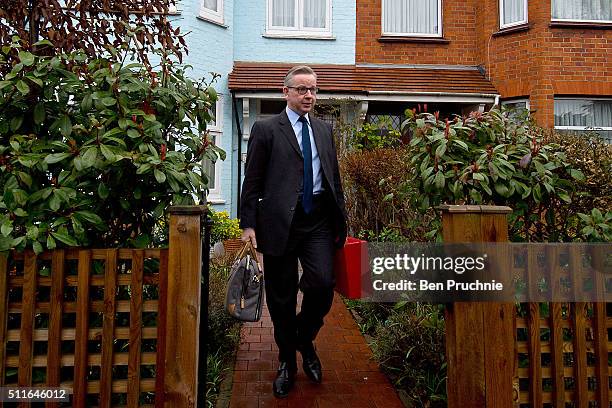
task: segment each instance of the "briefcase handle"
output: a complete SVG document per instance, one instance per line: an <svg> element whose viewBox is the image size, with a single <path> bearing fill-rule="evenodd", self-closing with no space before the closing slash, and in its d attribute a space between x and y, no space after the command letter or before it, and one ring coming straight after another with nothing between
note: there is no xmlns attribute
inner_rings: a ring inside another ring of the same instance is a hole
<svg viewBox="0 0 612 408"><path fill-rule="evenodd" d="M251 256L256 262L259 270L261 270L261 265L260 265L256 250L253 247L250 240L248 240L244 245L242 249L240 250L238 254L237 259L242 259L249 252Z"/></svg>

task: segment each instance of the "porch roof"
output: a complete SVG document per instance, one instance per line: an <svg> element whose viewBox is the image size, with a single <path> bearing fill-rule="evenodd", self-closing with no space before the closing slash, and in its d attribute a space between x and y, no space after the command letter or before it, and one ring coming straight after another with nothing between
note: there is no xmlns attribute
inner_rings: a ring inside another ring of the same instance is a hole
<svg viewBox="0 0 612 408"><path fill-rule="evenodd" d="M480 72L475 68L462 67L458 69L450 67L446 68L428 67L400 67L379 65L375 66L316 64L307 64L317 72L318 79L317 84L321 92L328 93L351 94L395 94L399 95L414 94L433 94L460 95L464 94L497 95L497 91L491 82ZM229 89L238 92L280 92L284 77L289 69L297 64L258 62L246 62L236 61L233 70L229 75Z"/></svg>

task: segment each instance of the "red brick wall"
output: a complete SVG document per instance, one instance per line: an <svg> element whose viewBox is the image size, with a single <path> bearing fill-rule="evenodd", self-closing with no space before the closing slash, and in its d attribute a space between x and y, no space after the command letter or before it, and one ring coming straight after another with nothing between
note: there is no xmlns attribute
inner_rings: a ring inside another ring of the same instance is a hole
<svg viewBox="0 0 612 408"><path fill-rule="evenodd" d="M447 44L394 42L378 42L382 32L381 20L382 0L356 0L357 18L356 47L356 63L425 64L440 64L477 65L477 57L478 47L476 35L476 5L479 0L442 0L443 37L451 42Z"/></svg>
<svg viewBox="0 0 612 408"><path fill-rule="evenodd" d="M550 27L551 9L551 0L529 0L528 15L530 30L491 37L492 33L498 31L498 6L496 0L489 0L480 3L478 12L480 19L478 32L480 44L487 44L490 38L490 47L482 46L479 58L495 86L503 98L529 96L531 109L536 111L534 115L541 124L547 126L553 126L554 95L579 95L612 96L612 41L612 29L595 29Z"/></svg>
<svg viewBox="0 0 612 408"><path fill-rule="evenodd" d="M431 44L396 42L390 43L377 41L381 34L381 0L357 0L356 63L479 65L485 67L488 76L503 98L529 97L531 109L536 111L534 115L541 125L553 126L554 95L577 95L612 96L612 26L608 29L562 28L550 27L551 9L551 0L529 0L528 15L530 30L491 36L499 30L498 0L443 0L443 36L451 42L447 44Z"/></svg>

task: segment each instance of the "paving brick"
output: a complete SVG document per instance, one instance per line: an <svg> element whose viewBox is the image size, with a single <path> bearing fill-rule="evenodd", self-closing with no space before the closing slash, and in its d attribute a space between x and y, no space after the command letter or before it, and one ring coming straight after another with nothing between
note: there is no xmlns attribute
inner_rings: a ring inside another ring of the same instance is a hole
<svg viewBox="0 0 612 408"><path fill-rule="evenodd" d="M265 370L270 370L274 367L271 361L258 360L260 361L249 361L248 364L248 370L250 371L254 370L258 371Z"/></svg>
<svg viewBox="0 0 612 408"><path fill-rule="evenodd" d="M259 403L257 399L254 399L250 397L242 396L238 396L234 394L231 399L230 402L230 407L235 408L257 408L259 407Z"/></svg>
<svg viewBox="0 0 612 408"><path fill-rule="evenodd" d="M257 371L234 371L233 380L235 382L248 382L259 381L261 372Z"/></svg>
<svg viewBox="0 0 612 408"><path fill-rule="evenodd" d="M269 343L265 343L257 342L255 343L250 343L250 350L263 351L271 351L272 349L272 345Z"/></svg>
<svg viewBox="0 0 612 408"><path fill-rule="evenodd" d="M257 381L259 382L251 382L246 384L246 388L245 393L248 397L250 395L253 396L270 396L272 390L272 386L270 382Z"/></svg>
<svg viewBox="0 0 612 408"><path fill-rule="evenodd" d="M346 407L355 408L402 407L401 403L389 381L379 370L377 363L371 359L372 353L365 341L357 329L352 317L339 297L336 296L331 312L315 343L323 368L323 384L314 384L308 379L301 368L301 354L297 354L299 367L295 386L287 399L280 400L273 397L271 383L276 376L277 360L277 348L274 342L271 327L265 327L267 319L262 320L264 327L251 325L243 326L243 343L237 356L234 375L234 382L230 407L260 407L323 408L327 407L338 408Z"/></svg>

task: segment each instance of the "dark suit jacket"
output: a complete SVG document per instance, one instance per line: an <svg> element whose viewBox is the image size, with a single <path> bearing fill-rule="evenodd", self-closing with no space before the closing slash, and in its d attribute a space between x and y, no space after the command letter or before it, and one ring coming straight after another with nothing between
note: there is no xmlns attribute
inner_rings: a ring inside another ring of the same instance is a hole
<svg viewBox="0 0 612 408"><path fill-rule="evenodd" d="M255 228L258 251L268 255L279 256L283 254L287 244L289 233L303 178L303 157L293 129L285 111L281 114L255 123L252 129L249 141L241 199L241 228ZM338 238L337 246L343 246L346 236L346 217L345 204L339 172L335 146L330 125L309 115L310 122L321 163L324 187L330 190L335 205L332 214L334 238Z"/></svg>

